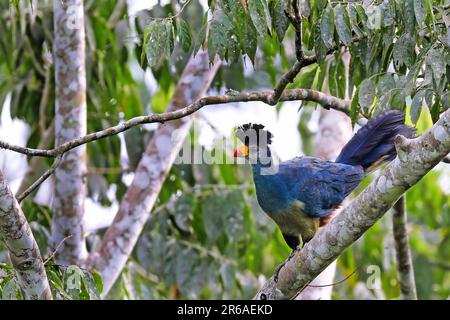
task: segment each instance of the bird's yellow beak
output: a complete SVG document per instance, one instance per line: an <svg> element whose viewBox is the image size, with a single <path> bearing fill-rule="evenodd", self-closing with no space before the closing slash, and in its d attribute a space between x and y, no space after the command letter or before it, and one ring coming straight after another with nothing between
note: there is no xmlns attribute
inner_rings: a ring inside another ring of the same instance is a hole
<svg viewBox="0 0 450 320"><path fill-rule="evenodd" d="M237 158L238 157L247 157L249 153L248 147L246 145L242 145L244 146L238 147L238 148L234 150L233 157Z"/></svg>

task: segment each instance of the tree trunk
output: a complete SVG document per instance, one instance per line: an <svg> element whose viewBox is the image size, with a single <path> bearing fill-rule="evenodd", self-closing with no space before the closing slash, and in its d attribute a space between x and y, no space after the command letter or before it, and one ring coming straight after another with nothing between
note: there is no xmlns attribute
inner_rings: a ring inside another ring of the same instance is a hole
<svg viewBox="0 0 450 320"><path fill-rule="evenodd" d="M131 252L157 199L164 181L175 159L192 123L192 116L191 116L161 124L150 141L144 154L137 167L135 176L120 205L119 210L112 224L107 231L102 241L96 249L89 257L86 263L88 267L93 268L100 272L103 280L103 295L106 295L120 274ZM192 103L203 95L209 87L221 63L215 63L210 69L207 52L200 51L196 56L189 61L177 86L171 102L166 111L174 111Z"/></svg>
<svg viewBox="0 0 450 320"><path fill-rule="evenodd" d="M38 246L34 238L29 225L20 206L8 186L2 172L0 170L0 231L4 241L8 249L11 262L17 272L19 285L23 293L25 299L43 299L47 300L52 299L50 288L42 259Z"/></svg>
<svg viewBox="0 0 450 320"><path fill-rule="evenodd" d="M57 146L86 134L86 94L84 10L82 0L54 0L54 26L55 32L54 45L55 91L55 145ZM84 235L83 219L84 211L84 201L86 194L86 183L85 179L86 165L86 146L81 146L68 152L64 156L60 165L55 173L55 193L53 205L52 239L54 247L61 245L55 255L56 262L65 265L77 264L87 256Z"/></svg>

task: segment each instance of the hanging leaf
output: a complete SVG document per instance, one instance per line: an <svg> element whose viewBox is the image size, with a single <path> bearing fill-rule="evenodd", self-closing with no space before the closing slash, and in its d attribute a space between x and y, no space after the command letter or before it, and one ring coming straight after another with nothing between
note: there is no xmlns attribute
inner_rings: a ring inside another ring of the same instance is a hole
<svg viewBox="0 0 450 320"><path fill-rule="evenodd" d="M319 65L322 65L325 61L325 60L327 53L327 48L324 42L323 41L321 34L321 29L319 24L316 24L314 30L314 46L315 52Z"/></svg>
<svg viewBox="0 0 450 320"><path fill-rule="evenodd" d="M339 37L343 44L347 46L349 45L352 39L351 36L351 29L350 20L346 10L345 10L340 4L335 7L336 27Z"/></svg>
<svg viewBox="0 0 450 320"><path fill-rule="evenodd" d="M411 104L410 115L411 121L415 126L420 116L422 109L423 100L424 96L424 90L417 92L412 100Z"/></svg>
<svg viewBox="0 0 450 320"><path fill-rule="evenodd" d="M228 19L225 15L221 14L219 19L216 15L216 17L211 23L209 28L208 37L208 50L209 60L212 62L217 54L221 59L225 58L227 47L227 35L225 26L224 21Z"/></svg>
<svg viewBox="0 0 450 320"><path fill-rule="evenodd" d="M359 87L355 92L354 96L353 96L350 108L350 116L352 124L352 126L353 128L358 118L359 112L360 114L359 99Z"/></svg>
<svg viewBox="0 0 450 320"><path fill-rule="evenodd" d="M208 11L206 11L203 16L202 21L202 26L200 31L196 39L194 47L194 53L195 55L203 44L204 46L204 44L206 40L206 33L208 25Z"/></svg>
<svg viewBox="0 0 450 320"><path fill-rule="evenodd" d="M396 85L393 77L392 74L388 73L387 73L380 77L380 78L378 82L378 86L377 91L379 96L381 96L388 93L394 88L396 87Z"/></svg>
<svg viewBox="0 0 450 320"><path fill-rule="evenodd" d="M184 50L182 51L188 52L192 44L192 34L189 25L185 20L181 19L177 19L177 28L178 36L181 48Z"/></svg>
<svg viewBox="0 0 450 320"><path fill-rule="evenodd" d="M327 8L323 11L320 24L321 36L323 40L323 41L328 48L332 47L334 42L334 14L333 10L331 6L327 6Z"/></svg>
<svg viewBox="0 0 450 320"><path fill-rule="evenodd" d="M360 105L366 113L369 110L372 105L375 98L376 89L374 80L372 78L368 78L363 81L360 86L359 90L359 94L358 101Z"/></svg>
<svg viewBox="0 0 450 320"><path fill-rule="evenodd" d="M415 55L414 48L415 44L411 38L410 34L404 33L395 43L393 49L393 58L394 66L396 70L400 70L403 66L410 67L414 64Z"/></svg>
<svg viewBox="0 0 450 320"><path fill-rule="evenodd" d="M382 24L382 13L381 8L380 6L370 5L372 6L368 6L365 10L368 19L367 21L367 25L370 29L374 30L378 30L381 28Z"/></svg>
<svg viewBox="0 0 450 320"><path fill-rule="evenodd" d="M446 71L446 56L444 52L438 49L432 48L428 53L425 60L426 60L426 65L432 70L435 81L438 81L445 75Z"/></svg>
<svg viewBox="0 0 450 320"><path fill-rule="evenodd" d="M233 32L236 36L243 53L248 55L248 56L254 65L257 46L257 31L250 17L250 15L245 12L243 7L239 3L234 0L224 0L221 4L224 12L233 26L234 31Z"/></svg>
<svg viewBox="0 0 450 320"><path fill-rule="evenodd" d="M171 20L166 19L161 21L157 20L153 20L144 30L144 46L145 52L147 59L149 65L159 67L165 59L169 57L173 50L174 45L173 32L173 26Z"/></svg>
<svg viewBox="0 0 450 320"><path fill-rule="evenodd" d="M393 2L388 0L384 0L382 4L380 5L380 9L382 13L383 27L389 27L393 25L394 25L395 14L395 10L393 7L394 3Z"/></svg>
<svg viewBox="0 0 450 320"><path fill-rule="evenodd" d="M415 17L418 23L421 27L424 27L425 25L425 21L427 13L426 4L425 5L425 0L414 0L414 9Z"/></svg>
<svg viewBox="0 0 450 320"><path fill-rule="evenodd" d="M360 28L358 24L358 16L357 11L354 5L353 4L349 4L347 7L347 11L348 11L350 21L352 28L356 35L360 37L361 36L364 34L362 30Z"/></svg>
<svg viewBox="0 0 450 320"><path fill-rule="evenodd" d="M286 8L287 10L286 0L276 0L271 2L271 6L270 6L272 26L275 31L277 35L278 41L281 43L288 28L290 23L285 13Z"/></svg>
<svg viewBox="0 0 450 320"><path fill-rule="evenodd" d="M405 27L406 29L411 35L415 33L415 10L414 1L416 0L405 0L404 3L403 10L403 14L405 22Z"/></svg>
<svg viewBox="0 0 450 320"><path fill-rule="evenodd" d="M272 22L271 21L271 17L268 6L266 0L248 0L248 7L251 19L252 19L253 23L261 36L264 36L271 27Z"/></svg>

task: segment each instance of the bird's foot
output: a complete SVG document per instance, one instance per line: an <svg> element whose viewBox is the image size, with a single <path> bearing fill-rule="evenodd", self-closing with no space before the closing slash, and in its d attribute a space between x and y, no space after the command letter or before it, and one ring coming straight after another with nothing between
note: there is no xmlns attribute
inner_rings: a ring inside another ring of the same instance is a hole
<svg viewBox="0 0 450 320"><path fill-rule="evenodd" d="M301 246L299 245L295 248L297 249L292 250L292 251L286 260L276 268L274 275L274 281L277 282L278 282L279 277L279 273L281 269L285 266L285 264L293 258L296 252L301 250Z"/></svg>

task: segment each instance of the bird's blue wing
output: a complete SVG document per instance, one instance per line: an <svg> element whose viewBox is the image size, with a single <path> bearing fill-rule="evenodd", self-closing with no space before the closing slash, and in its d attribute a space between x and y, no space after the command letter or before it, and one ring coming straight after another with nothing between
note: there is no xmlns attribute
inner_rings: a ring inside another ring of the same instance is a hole
<svg viewBox="0 0 450 320"><path fill-rule="evenodd" d="M362 168L344 164L327 161L312 157L297 158L281 163L277 174L285 183L290 194L291 198L305 203L305 213L312 217L323 217L331 213L331 209L335 206L341 204L345 197L349 195L359 184L365 175Z"/></svg>

